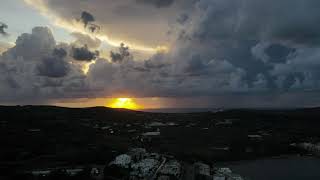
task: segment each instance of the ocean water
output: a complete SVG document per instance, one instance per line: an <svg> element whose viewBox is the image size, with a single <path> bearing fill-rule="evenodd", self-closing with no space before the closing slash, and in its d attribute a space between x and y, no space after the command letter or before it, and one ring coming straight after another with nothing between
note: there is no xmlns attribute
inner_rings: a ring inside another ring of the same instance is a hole
<svg viewBox="0 0 320 180"><path fill-rule="evenodd" d="M299 156L288 156L290 157L276 158L272 158L262 159L251 161L243 161L223 164L223 165L231 168L234 172L243 176L248 180L320 180L320 158L315 157Z"/></svg>
<svg viewBox="0 0 320 180"><path fill-rule="evenodd" d="M141 111L147 112L164 113L189 113L206 112L213 112L222 111L222 109L212 108L163 108L161 109L142 109Z"/></svg>

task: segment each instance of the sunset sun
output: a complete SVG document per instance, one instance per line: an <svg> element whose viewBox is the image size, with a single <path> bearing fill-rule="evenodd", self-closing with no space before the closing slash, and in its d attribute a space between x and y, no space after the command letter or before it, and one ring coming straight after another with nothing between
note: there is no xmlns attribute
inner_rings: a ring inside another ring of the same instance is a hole
<svg viewBox="0 0 320 180"><path fill-rule="evenodd" d="M114 108L122 108L135 110L137 109L141 109L141 105L140 107L137 103L136 104L132 98L116 98L112 100L108 105L109 107Z"/></svg>

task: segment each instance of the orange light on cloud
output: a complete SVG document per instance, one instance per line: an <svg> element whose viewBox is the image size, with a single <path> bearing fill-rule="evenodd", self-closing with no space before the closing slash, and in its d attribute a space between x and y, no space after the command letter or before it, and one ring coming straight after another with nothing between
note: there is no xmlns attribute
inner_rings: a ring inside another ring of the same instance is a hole
<svg viewBox="0 0 320 180"><path fill-rule="evenodd" d="M135 110L140 109L142 109L142 107L135 102L134 101L132 98L116 98L112 100L110 104L106 105L109 107L114 108L122 108Z"/></svg>

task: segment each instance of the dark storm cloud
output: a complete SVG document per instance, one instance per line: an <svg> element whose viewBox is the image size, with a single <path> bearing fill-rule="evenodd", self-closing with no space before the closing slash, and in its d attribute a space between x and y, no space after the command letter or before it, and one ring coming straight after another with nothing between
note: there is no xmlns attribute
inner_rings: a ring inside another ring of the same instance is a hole
<svg viewBox="0 0 320 180"><path fill-rule="evenodd" d="M135 0L139 3L141 3L154 6L158 8L162 8L171 6L174 2L176 0Z"/></svg>
<svg viewBox="0 0 320 180"><path fill-rule="evenodd" d="M213 96L218 93L226 94L241 93L272 92L286 92L304 87L308 87L318 88L316 84L318 74L315 70L306 74L306 69L311 67L302 62L305 52L296 50L299 46L310 47L315 46L315 41L310 41L303 35L299 36L293 35L280 36L283 26L289 18L298 19L296 23L288 22L291 27L295 26L307 29L304 20L311 19L316 22L315 18L306 14L302 16L285 11L286 7L280 1L280 9L270 2L261 1L257 2L230 0L223 1L217 0L200 0L194 2L194 8L190 11L182 12L181 16L186 15L184 19L177 22L177 26L173 26L173 33L177 34L176 41L171 44L172 49L169 53L162 56L156 55L146 61L141 65L136 65L132 70L120 71L127 76L119 76L124 87L136 92L135 86L130 84L131 80L142 87L147 83L149 87L144 89L144 94L159 96ZM120 53L111 53L112 62L121 62L123 58ZM287 4L295 9L301 6L298 0ZM284 11L287 18L278 18ZM300 63L305 66L298 67ZM316 51L314 48L309 51Z"/></svg>
<svg viewBox="0 0 320 180"><path fill-rule="evenodd" d="M61 58L61 59L66 57L67 55L67 51L65 49L61 48L55 48L53 51L52 55L55 57Z"/></svg>
<svg viewBox="0 0 320 180"><path fill-rule="evenodd" d="M54 49L51 56L47 57L45 57L42 61L37 67L37 71L38 75L43 76L45 76L55 78L60 78L66 76L70 70L70 67L68 62L64 59L67 55L67 51L61 48L59 49Z"/></svg>
<svg viewBox="0 0 320 180"><path fill-rule="evenodd" d="M4 30L8 28L7 24L0 22L0 34L5 36L6 34L7 36L7 32Z"/></svg>
<svg viewBox="0 0 320 180"><path fill-rule="evenodd" d="M83 24L85 29L89 30L92 33L96 33L100 31L101 27L98 25L93 22L95 22L95 18L91 13L84 11L81 14L80 20Z"/></svg>
<svg viewBox="0 0 320 180"><path fill-rule="evenodd" d="M83 23L85 28L89 25L87 24L94 22L95 20L94 16L88 12L84 11L81 13L81 20Z"/></svg>
<svg viewBox="0 0 320 180"><path fill-rule="evenodd" d="M93 0L80 3L76 0L46 0L49 8L57 15L68 22L80 14L79 9L85 9L89 12L94 12L95 17L89 13L82 16L82 21L86 27L94 22L102 26L102 32L109 36L143 44L152 44L152 48L160 44L168 44L171 50L167 53L158 53L145 60L135 59L127 46L121 45L118 51L112 51L110 55L110 61L99 58L92 64L84 81L80 80L73 83L61 85L60 92L67 88L81 94L84 87L89 87L85 92L99 94L106 96L118 92L125 92L137 96L159 97L212 96L221 95L221 101L241 100L240 94L252 95L252 99L264 96L269 93L281 101L292 102L285 98L279 98L284 93L292 93L299 92L302 98L305 91L316 92L320 90L320 29L319 18L320 0L268 0L196 0L152 1L137 0L107 1ZM8 62L4 68L11 72L30 72L19 64L22 58L24 63L42 62L43 57L52 57L51 53L56 47L56 43L52 40L51 36L42 29L18 38L16 47L6 52L2 59L11 57L18 62L14 66ZM41 83L34 81L38 83L24 92L35 92L34 88L49 92L59 91L55 88L47 90L39 87ZM18 75L11 79L21 87L25 87ZM6 87L14 87L1 84L0 92L11 92ZM81 47L85 45L84 40L82 36L80 42L74 43ZM94 42L92 46L88 44L90 51L97 46ZM71 72L63 78L64 80L75 73ZM71 66L70 71L75 69L79 71L79 67ZM260 98L256 103L266 99ZM3 84L11 84L4 80ZM26 76L33 80L33 76Z"/></svg>
<svg viewBox="0 0 320 180"><path fill-rule="evenodd" d="M272 44L264 50L267 56L269 56L269 61L272 62L276 63L279 62L285 62L287 58L290 54L290 53L294 53L295 49L284 46L280 44Z"/></svg>
<svg viewBox="0 0 320 180"><path fill-rule="evenodd" d="M184 61L188 63L185 67L185 71L191 74L198 75L208 73L207 68L207 63L210 59L225 60L234 66L241 69L245 72L241 78L244 85L253 90L263 88L269 91L281 91L289 88L296 88L307 82L310 77L315 82L319 81L314 70L306 74L307 63L302 62L308 57L302 57L306 54L296 49L303 48L311 48L310 51L316 51L318 50L310 47L319 46L318 41L320 37L320 27L317 22L320 17L316 10L320 5L319 1L300 1L296 0L290 1L265 1L261 0L253 1L246 0L242 1L232 0L200 0L195 3L194 9L191 13L186 12L189 18L187 23L180 23L183 27L177 30L178 39L174 47L176 55L173 59L181 59L180 64ZM294 66L285 62L293 62L304 64L303 68L305 72L296 69L284 68L287 66ZM212 77L218 74L211 74Z"/></svg>
<svg viewBox="0 0 320 180"><path fill-rule="evenodd" d="M125 58L129 57L130 56L129 47L127 46L124 45L126 44L121 43L119 48L118 51L120 52L115 52L111 51L110 53L110 57L112 62L119 62L119 63L125 60Z"/></svg>
<svg viewBox="0 0 320 180"><path fill-rule="evenodd" d="M69 97L76 97L87 89L83 74L76 63L70 64L71 60L67 54L68 49L70 49L67 44L61 44L57 45L49 28L45 27L34 27L31 33L24 33L17 38L16 45L4 52L0 57L0 72L2 75L0 78L0 101L3 102L29 103L36 102L46 102L51 99Z"/></svg>
<svg viewBox="0 0 320 180"><path fill-rule="evenodd" d="M27 61L34 61L40 59L44 56L52 54L51 53L56 45L56 43L52 33L49 28L43 27L36 27L32 29L32 33L31 34L27 33L25 33L19 36L16 41L16 45L12 48L10 49L6 52L4 54L13 58L22 58Z"/></svg>
<svg viewBox="0 0 320 180"><path fill-rule="evenodd" d="M72 47L72 56L75 60L82 61L91 61L96 59L99 55L99 51L95 51L95 52L90 51L87 45L83 45L85 46L79 48L77 47Z"/></svg>

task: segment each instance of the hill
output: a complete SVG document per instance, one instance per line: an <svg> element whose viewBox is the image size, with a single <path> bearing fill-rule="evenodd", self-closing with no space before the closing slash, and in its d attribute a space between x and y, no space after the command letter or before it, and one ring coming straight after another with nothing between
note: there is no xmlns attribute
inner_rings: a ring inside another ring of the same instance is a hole
<svg viewBox="0 0 320 180"><path fill-rule="evenodd" d="M292 143L308 141L319 142L320 136L319 126L320 108L281 110L269 110L237 109L218 112L188 113L151 113L121 109L112 109L104 107L80 108L66 108L50 106L0 106L0 141L1 145L0 154L0 171L8 173L12 170L44 167L95 163L104 164L110 161L116 155L132 147L144 147L152 151L170 154L187 161L192 161L198 159L205 161L224 161L246 159L284 154L297 153L290 145Z"/></svg>

